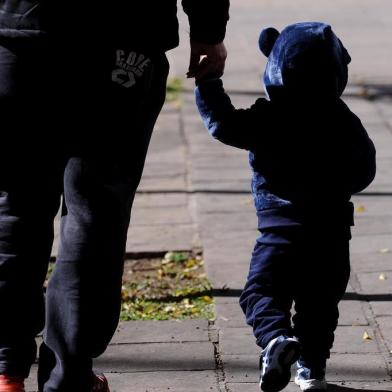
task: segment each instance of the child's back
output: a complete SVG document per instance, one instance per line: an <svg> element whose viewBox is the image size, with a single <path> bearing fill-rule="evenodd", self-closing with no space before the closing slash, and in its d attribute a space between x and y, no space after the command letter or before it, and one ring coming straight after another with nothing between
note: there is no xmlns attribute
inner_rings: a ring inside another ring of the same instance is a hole
<svg viewBox="0 0 392 392"><path fill-rule="evenodd" d="M297 382L302 389L325 389L324 372L338 318L337 306L344 293L349 277L349 251L350 227L353 223L353 210L350 196L368 186L375 176L375 152L374 147L360 121L339 98L347 84L347 65L351 58L329 26L321 23L299 23L288 27L280 34L274 29L265 29L260 36L260 49L269 57L264 76L264 82L270 100L260 99L249 109L237 110L232 106L220 80L214 79L199 81L196 96L200 112L211 134L224 143L250 151L250 162L253 172L252 187L261 235L258 239L253 253L248 280L240 300L241 305L262 349L260 386L266 392L282 390L289 380L291 364L299 357ZM292 328L290 309L294 300L296 309Z"/></svg>

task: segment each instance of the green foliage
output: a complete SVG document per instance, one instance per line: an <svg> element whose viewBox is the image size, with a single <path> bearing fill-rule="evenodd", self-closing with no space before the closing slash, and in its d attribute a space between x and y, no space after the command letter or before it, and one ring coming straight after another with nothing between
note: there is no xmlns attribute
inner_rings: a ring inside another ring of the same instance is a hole
<svg viewBox="0 0 392 392"><path fill-rule="evenodd" d="M167 102L170 102L180 104L180 96L183 90L183 83L181 79L177 78L170 78L167 83L166 92L166 98Z"/></svg>
<svg viewBox="0 0 392 392"><path fill-rule="evenodd" d="M121 320L160 320L194 318L201 318L214 319L214 302L211 296L211 286L204 272L203 266L204 262L201 257L181 252L168 252L162 260L150 262L144 265L144 271L150 271L146 274L138 274L137 266L133 271L129 282L124 281L122 292L122 299Z"/></svg>
<svg viewBox="0 0 392 392"><path fill-rule="evenodd" d="M214 319L214 308L211 297L206 296L192 299L184 298L183 300L174 302L172 301L162 301L162 302L145 299L135 299L132 301L127 301L123 302L121 312L121 320L125 321L134 320L158 320L181 319L201 318Z"/></svg>

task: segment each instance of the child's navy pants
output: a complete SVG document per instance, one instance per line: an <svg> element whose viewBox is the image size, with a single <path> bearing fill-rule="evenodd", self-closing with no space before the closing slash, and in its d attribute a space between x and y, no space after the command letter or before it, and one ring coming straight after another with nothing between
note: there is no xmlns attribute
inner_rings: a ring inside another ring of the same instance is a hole
<svg viewBox="0 0 392 392"><path fill-rule="evenodd" d="M35 335L45 327L39 362L39 391L85 392L91 390L92 374L92 359L104 352L116 328L119 316L124 252L132 202L140 179L153 126L164 101L168 64L165 54L150 54L123 44L97 42L94 46L83 43L77 48L63 42L62 46L40 37L0 39L0 309L0 374L27 376L36 355ZM47 289L45 310L43 287L53 240L53 221L62 199L60 244L55 269Z"/></svg>
<svg viewBox="0 0 392 392"><path fill-rule="evenodd" d="M339 315L338 304L344 294L350 274L349 253L349 241L347 233L339 237L337 228L321 229L316 226L307 231L301 227L283 228L262 232L253 251L248 278L243 292L240 298L240 304L246 316L247 323L252 326L259 346L264 349L270 340L280 335L296 336L302 345L302 359L311 364L325 364L332 346ZM295 308L294 316L291 318L291 309L294 302Z"/></svg>

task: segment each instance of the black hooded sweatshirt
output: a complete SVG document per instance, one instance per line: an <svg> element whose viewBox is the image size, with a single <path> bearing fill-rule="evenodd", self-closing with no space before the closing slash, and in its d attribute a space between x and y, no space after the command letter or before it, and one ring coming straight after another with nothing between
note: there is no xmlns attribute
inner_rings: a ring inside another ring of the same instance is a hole
<svg viewBox="0 0 392 392"><path fill-rule="evenodd" d="M71 1L67 2L58 0L1 0L0 5L0 37L47 36L60 40L77 43L81 41L100 42L121 41L129 43L133 41L139 46L160 51L164 51L177 47L178 41L177 0L111 0L105 1L89 0ZM183 7L189 18L190 26L190 35L193 40L204 43L216 44L223 41L228 18L229 0L182 0Z"/></svg>

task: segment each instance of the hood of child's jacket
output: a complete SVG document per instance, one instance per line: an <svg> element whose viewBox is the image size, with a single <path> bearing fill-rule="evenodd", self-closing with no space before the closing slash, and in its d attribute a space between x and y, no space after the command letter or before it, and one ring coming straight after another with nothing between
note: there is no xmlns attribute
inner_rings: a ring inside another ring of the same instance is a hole
<svg viewBox="0 0 392 392"><path fill-rule="evenodd" d="M269 55L264 77L264 85L271 100L281 94L298 95L311 97L339 97L343 92L346 86L348 77L348 65L351 59L348 53L329 25L317 22L296 23L287 27L278 35Z"/></svg>

